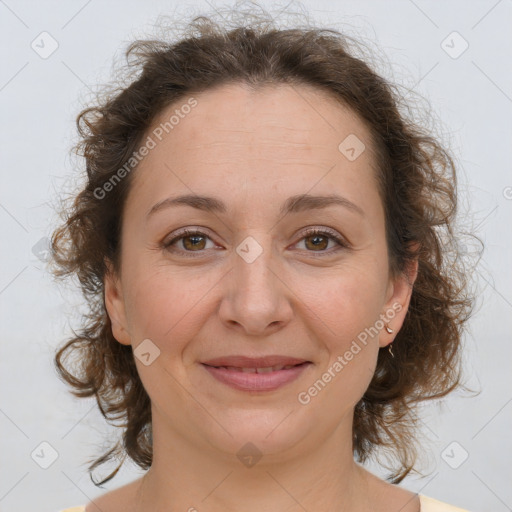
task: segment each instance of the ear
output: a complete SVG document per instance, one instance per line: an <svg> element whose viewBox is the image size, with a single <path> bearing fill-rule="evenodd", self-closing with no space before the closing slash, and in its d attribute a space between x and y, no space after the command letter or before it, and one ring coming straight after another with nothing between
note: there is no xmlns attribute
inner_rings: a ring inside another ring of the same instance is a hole
<svg viewBox="0 0 512 512"><path fill-rule="evenodd" d="M403 324L409 305L414 283L416 279L418 271L418 256L410 262L404 272L395 277L394 279L390 278L384 308L381 318L389 328L393 330L393 333L388 333L385 328L381 332L379 338L379 346L384 347L393 342ZM417 256L419 249L419 242L414 242L411 247Z"/></svg>
<svg viewBox="0 0 512 512"><path fill-rule="evenodd" d="M106 309L111 322L112 329L112 333L115 339L122 344L131 345L131 338L128 331L127 326L124 300L120 280L113 269L112 263L106 260L107 270L104 277L104 300Z"/></svg>

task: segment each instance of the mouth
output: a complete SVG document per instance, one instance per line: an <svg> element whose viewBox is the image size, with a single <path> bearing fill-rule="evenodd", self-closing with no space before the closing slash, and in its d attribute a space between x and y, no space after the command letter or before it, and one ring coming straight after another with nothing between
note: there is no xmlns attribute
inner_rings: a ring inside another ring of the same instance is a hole
<svg viewBox="0 0 512 512"><path fill-rule="evenodd" d="M261 374L274 372L282 370L288 370L300 365L308 364L308 362L306 362L293 365L279 365L257 368L259 367L245 367L223 366L217 366L205 365L214 368L221 368L229 371L233 371L245 373L256 373Z"/></svg>
<svg viewBox="0 0 512 512"><path fill-rule="evenodd" d="M242 355L230 355L211 359L201 362L204 364L215 367L235 368L240 369L248 368L261 369L276 368L281 369L286 366L295 366L307 362L311 362L304 359L283 355L268 355L257 357L250 357Z"/></svg>
<svg viewBox="0 0 512 512"><path fill-rule="evenodd" d="M270 366L255 367L241 366L215 366L203 363L201 364L208 372L213 377L221 383L230 387L241 391L260 392L274 391L292 382L305 372L305 370L313 364L309 361L305 361L295 364L278 364Z"/></svg>

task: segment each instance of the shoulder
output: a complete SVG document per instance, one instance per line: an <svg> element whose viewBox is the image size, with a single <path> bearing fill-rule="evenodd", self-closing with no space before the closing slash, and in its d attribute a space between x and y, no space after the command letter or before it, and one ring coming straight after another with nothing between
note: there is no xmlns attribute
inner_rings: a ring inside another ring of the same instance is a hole
<svg viewBox="0 0 512 512"><path fill-rule="evenodd" d="M366 481L366 490L368 502L373 510L378 511L418 512L420 509L420 501L418 495L404 488L381 479L369 471L365 468L359 466L359 469L362 473Z"/></svg>
<svg viewBox="0 0 512 512"><path fill-rule="evenodd" d="M423 495L419 495L421 506L421 512L470 512L466 510L448 504L429 497Z"/></svg>
<svg viewBox="0 0 512 512"><path fill-rule="evenodd" d="M80 505L82 506L77 506L65 509L60 511L61 512L85 512L85 505Z"/></svg>
<svg viewBox="0 0 512 512"><path fill-rule="evenodd" d="M135 500L142 478L140 478L121 487L107 492L99 496L94 498L82 508L78 508L76 511L72 509L68 512L115 512L128 510Z"/></svg>
<svg viewBox="0 0 512 512"><path fill-rule="evenodd" d="M367 472L368 481L372 484L367 488L371 490L374 506L374 510L398 510L402 512L469 512L469 511L456 507L421 494L415 493L397 485L382 480L371 473Z"/></svg>

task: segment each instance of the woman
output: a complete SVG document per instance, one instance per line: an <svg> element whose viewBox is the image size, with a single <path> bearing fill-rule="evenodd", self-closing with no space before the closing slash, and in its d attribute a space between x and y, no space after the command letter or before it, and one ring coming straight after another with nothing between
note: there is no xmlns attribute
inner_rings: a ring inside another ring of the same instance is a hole
<svg viewBox="0 0 512 512"><path fill-rule="evenodd" d="M268 21L230 30L204 17L194 19L186 36L174 44L163 41L135 42L127 52L139 73L130 84L79 115L80 146L87 165L87 183L75 199L67 219L51 238L56 276L78 275L91 310L83 329L55 354L58 372L79 397L95 396L106 419L123 419L123 440L91 466L91 470L113 457L129 457L147 472L143 477L72 510L92 512L187 510L434 512L463 510L396 486L415 467L415 403L444 396L459 385L460 339L472 305L455 259L448 265L456 203L455 170L450 155L438 142L402 115L391 85L350 52L347 40L339 32L316 29L279 30ZM361 465L379 448L395 460L388 482L376 477ZM71 352L82 373L75 376L62 365Z"/></svg>

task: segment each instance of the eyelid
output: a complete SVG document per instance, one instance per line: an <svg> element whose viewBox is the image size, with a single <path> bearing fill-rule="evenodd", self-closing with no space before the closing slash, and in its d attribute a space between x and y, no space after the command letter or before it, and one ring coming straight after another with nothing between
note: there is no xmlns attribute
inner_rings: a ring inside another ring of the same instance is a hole
<svg viewBox="0 0 512 512"><path fill-rule="evenodd" d="M351 245L347 239L336 231L331 228L327 227L310 227L305 231L301 233L301 238L299 241L308 236L311 236L315 234L324 234L328 235L336 241L337 243L346 248L349 248Z"/></svg>
<svg viewBox="0 0 512 512"><path fill-rule="evenodd" d="M209 239L213 241L212 237L209 234L207 228L199 227L192 226L192 227L183 228L172 234L171 238L167 241L167 236L161 244L162 248L163 248L171 252L184 252L188 254L193 256L193 253L196 252L200 253L205 251L173 251L169 247L180 240L189 236L202 236Z"/></svg>
<svg viewBox="0 0 512 512"><path fill-rule="evenodd" d="M330 255L342 249L347 250L351 248L350 242L343 236L333 229L326 226L311 226L306 228L300 233L300 237L293 245L295 246L306 237L316 235L328 235L328 237L335 241L338 247L327 251L304 251L319 257ZM161 244L162 248L170 252L186 254L186 256L194 257L202 255L207 250L191 251L180 250L174 251L169 248L177 242L189 236L201 236L209 239L215 243L213 239L208 233L209 229L205 228L192 226L178 230L177 232L173 234L171 239L167 241L165 239Z"/></svg>

